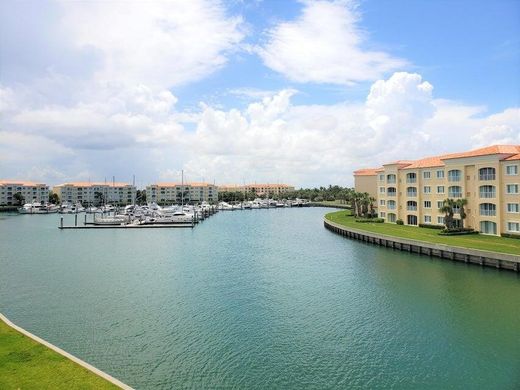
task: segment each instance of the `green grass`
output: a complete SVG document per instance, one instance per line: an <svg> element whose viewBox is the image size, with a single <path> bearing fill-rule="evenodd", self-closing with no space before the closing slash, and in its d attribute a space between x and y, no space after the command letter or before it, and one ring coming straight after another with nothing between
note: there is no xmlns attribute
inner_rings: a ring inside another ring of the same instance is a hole
<svg viewBox="0 0 520 390"><path fill-rule="evenodd" d="M520 239L484 235L442 236L438 235L439 230L433 229L387 223L356 223L350 212L342 211L326 214L326 219L339 224L361 230L398 237L448 245L511 254L520 255Z"/></svg>
<svg viewBox="0 0 520 390"><path fill-rule="evenodd" d="M332 201L328 201L312 202L311 203L328 207L351 208L349 207L351 206L347 203L342 201L336 200Z"/></svg>
<svg viewBox="0 0 520 390"><path fill-rule="evenodd" d="M0 320L0 390L53 389L118 389L118 387L68 359L16 331Z"/></svg>

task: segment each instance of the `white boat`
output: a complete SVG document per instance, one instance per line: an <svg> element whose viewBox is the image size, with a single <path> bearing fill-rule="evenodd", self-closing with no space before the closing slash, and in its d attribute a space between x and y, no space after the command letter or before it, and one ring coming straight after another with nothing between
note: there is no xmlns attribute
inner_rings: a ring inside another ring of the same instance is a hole
<svg viewBox="0 0 520 390"><path fill-rule="evenodd" d="M177 211L170 215L163 215L157 214L153 216L147 217L140 222L140 224L148 225L159 224L191 224L194 220L193 215L188 214L182 211Z"/></svg>
<svg viewBox="0 0 520 390"><path fill-rule="evenodd" d="M93 224L96 225L119 225L124 224L129 222L129 217L120 215L116 216L99 216L95 215Z"/></svg>
<svg viewBox="0 0 520 390"><path fill-rule="evenodd" d="M35 202L31 203L27 203L18 209L19 214L45 214L56 213L58 210L54 205L38 203L39 202Z"/></svg>

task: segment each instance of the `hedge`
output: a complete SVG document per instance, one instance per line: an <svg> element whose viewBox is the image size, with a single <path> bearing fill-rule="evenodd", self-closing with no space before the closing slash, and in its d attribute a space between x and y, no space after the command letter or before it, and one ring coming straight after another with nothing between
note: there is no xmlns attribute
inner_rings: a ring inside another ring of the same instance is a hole
<svg viewBox="0 0 520 390"><path fill-rule="evenodd" d="M369 222L378 223L384 223L384 219L380 218L364 218L360 219L356 219L355 222L364 223L371 223Z"/></svg>
<svg viewBox="0 0 520 390"><path fill-rule="evenodd" d="M520 234L512 233L502 233L501 236L502 237L518 239L520 239Z"/></svg>
<svg viewBox="0 0 520 390"><path fill-rule="evenodd" d="M424 224L423 223L419 224L419 227L425 228L436 229L440 229L438 230L444 229L444 225L425 224Z"/></svg>

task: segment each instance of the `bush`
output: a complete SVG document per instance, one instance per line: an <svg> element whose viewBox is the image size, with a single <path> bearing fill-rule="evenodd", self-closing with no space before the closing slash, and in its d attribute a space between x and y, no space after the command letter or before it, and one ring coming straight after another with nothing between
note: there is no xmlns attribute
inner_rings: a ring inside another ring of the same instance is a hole
<svg viewBox="0 0 520 390"><path fill-rule="evenodd" d="M399 219L396 221L397 226L398 225L404 225L404 224L403 220Z"/></svg>
<svg viewBox="0 0 520 390"><path fill-rule="evenodd" d="M512 233L502 233L501 236L502 237L518 239L520 239L520 234Z"/></svg>
<svg viewBox="0 0 520 390"><path fill-rule="evenodd" d="M421 224L423 223L419 224L419 227L434 229L440 229L438 230L444 229L444 225L440 225L426 224Z"/></svg>
<svg viewBox="0 0 520 390"><path fill-rule="evenodd" d="M359 218L355 220L355 222L366 223L372 222L375 223L384 223L384 219L380 218Z"/></svg>
<svg viewBox="0 0 520 390"><path fill-rule="evenodd" d="M475 229L467 228L462 229L458 228L459 229L444 229L439 232L439 235L449 236L454 235L460 235L475 234L479 234L479 232L474 230Z"/></svg>

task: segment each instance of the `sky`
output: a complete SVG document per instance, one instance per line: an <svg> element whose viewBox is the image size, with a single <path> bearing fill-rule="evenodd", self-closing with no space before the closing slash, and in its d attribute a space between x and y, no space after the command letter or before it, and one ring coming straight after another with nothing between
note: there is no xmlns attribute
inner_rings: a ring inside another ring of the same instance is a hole
<svg viewBox="0 0 520 390"><path fill-rule="evenodd" d="M134 180L140 188L157 181L180 181L183 170L186 180L214 182L218 184L266 182L291 184L299 188L334 184L352 186L354 170L398 159L413 159L498 144L520 144L520 1L436 0L238 1L179 0L169 1L5 1L0 2L0 178L42 181L52 185L72 181Z"/></svg>

